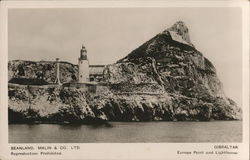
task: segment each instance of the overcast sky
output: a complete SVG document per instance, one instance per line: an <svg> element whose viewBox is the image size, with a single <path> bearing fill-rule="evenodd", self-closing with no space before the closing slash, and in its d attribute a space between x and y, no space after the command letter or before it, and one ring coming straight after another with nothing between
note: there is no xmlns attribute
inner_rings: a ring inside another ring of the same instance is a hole
<svg viewBox="0 0 250 160"><path fill-rule="evenodd" d="M28 60L54 60L58 57L62 60L77 64L77 59L80 53L81 45L84 44L87 48L90 64L106 64L113 63L125 56L143 43L172 25L177 21L182 20L188 26L191 40L197 49L214 64L217 70L219 78L222 81L226 95L232 98L241 106L242 78L241 58L242 48L241 10L237 8L142 8L126 9L128 8L112 9L104 9L9 9L9 60L19 59Z"/></svg>

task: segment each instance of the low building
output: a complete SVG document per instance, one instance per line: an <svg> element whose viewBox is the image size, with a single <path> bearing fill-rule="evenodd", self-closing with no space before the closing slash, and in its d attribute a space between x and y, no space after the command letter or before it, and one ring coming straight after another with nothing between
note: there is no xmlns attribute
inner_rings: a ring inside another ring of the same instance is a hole
<svg viewBox="0 0 250 160"><path fill-rule="evenodd" d="M105 65L89 65L89 75L91 83L92 81L99 82L103 81L103 71L105 67Z"/></svg>

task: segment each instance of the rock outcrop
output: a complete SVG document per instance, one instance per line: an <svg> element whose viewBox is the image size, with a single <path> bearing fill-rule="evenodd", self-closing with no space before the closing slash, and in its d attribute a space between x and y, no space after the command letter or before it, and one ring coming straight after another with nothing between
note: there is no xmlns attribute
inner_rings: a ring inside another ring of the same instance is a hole
<svg viewBox="0 0 250 160"><path fill-rule="evenodd" d="M56 61L40 61L36 62L32 61L16 60L12 60L14 61L9 61L8 66L8 79L10 80L14 78L37 79L41 79L47 82L48 83L55 83L56 77ZM65 83L78 80L78 66L67 62L59 62L60 64L60 82Z"/></svg>
<svg viewBox="0 0 250 160"><path fill-rule="evenodd" d="M67 122L74 123L89 123L103 121L156 121L160 120L169 121L182 121L186 120L205 121L214 119L217 120L236 120L241 119L241 108L232 100L225 96L222 85L216 74L216 70L212 63L199 52L195 48L190 39L188 29L183 22L178 22L170 28L157 35L114 64L107 65L104 70L103 75L106 89L99 92L90 92L82 88L51 85L36 86L9 84L9 118L10 123L25 122L34 122L63 123ZM40 63L30 62L20 64L18 60L9 62L9 79L14 78L19 78L23 76L33 78L42 78L35 76L42 70L43 79L48 82L53 83L55 79L55 66L48 63L38 62ZM65 63L62 68L62 82L69 82L76 79L77 75L77 66L71 64ZM22 70L26 70L25 75Z"/></svg>

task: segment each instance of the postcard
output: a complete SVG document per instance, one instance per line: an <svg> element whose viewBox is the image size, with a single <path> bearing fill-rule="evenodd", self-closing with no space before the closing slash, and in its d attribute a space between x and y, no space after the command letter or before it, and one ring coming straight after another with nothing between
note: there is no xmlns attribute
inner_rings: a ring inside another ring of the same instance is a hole
<svg viewBox="0 0 250 160"><path fill-rule="evenodd" d="M245 160L249 159L249 1L234 2L230 1L148 1L1 1L1 70L1 97L0 119L1 125L1 143L0 159L147 159L196 159Z"/></svg>

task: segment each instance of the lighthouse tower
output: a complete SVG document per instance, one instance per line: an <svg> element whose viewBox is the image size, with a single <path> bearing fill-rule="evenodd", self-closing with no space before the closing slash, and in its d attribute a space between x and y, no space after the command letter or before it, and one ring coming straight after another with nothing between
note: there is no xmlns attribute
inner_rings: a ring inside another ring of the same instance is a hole
<svg viewBox="0 0 250 160"><path fill-rule="evenodd" d="M87 57L87 51L84 45L82 45L82 48L80 52L80 56L78 60L79 71L79 75L78 80L79 78L79 83L89 82L89 63Z"/></svg>

